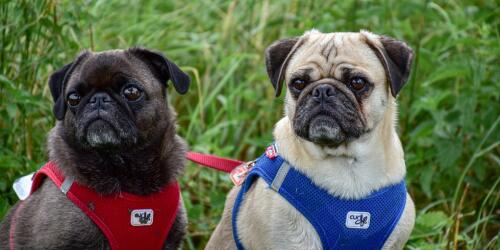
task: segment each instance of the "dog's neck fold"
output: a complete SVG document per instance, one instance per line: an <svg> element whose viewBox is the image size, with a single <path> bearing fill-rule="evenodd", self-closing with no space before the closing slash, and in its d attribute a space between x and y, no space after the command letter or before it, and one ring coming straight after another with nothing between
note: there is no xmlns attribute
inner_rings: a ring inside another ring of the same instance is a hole
<svg viewBox="0 0 500 250"><path fill-rule="evenodd" d="M49 160L53 162L59 167L66 177L71 176L79 183L94 189L97 192L104 195L109 195L116 194L120 192L126 192L138 195L147 195L158 191L170 182L175 181L176 177L183 171L186 159L185 158L186 147L184 142L179 136L175 134L175 129L166 132L163 138L143 149L131 149L124 152L107 153L89 152L83 152L73 148L61 137L60 122L51 131L49 135L48 142Z"/></svg>
<svg viewBox="0 0 500 250"><path fill-rule="evenodd" d="M323 147L303 139L295 135L289 117L285 116L275 125L274 136L279 154L296 168L310 178L317 185L326 189L330 194L346 198L363 198L372 192L388 185L400 182L404 177L406 171L402 146L394 127L393 110L387 110L384 119L371 131L352 142L343 144L336 148ZM389 109L395 109L394 103Z"/></svg>

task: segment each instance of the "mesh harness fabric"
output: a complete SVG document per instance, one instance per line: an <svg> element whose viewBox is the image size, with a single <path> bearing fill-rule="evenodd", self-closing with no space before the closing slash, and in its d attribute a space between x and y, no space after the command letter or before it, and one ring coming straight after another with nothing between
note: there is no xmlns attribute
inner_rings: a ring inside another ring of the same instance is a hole
<svg viewBox="0 0 500 250"><path fill-rule="evenodd" d="M52 162L48 162L35 174L31 191L32 194L39 188L46 176L79 208L95 223L106 237L111 249L163 249L164 244L177 215L180 199L180 190L177 182L173 182L166 185L161 191L145 196L140 196L124 192L121 192L119 195L103 196L99 194L92 189L85 186L81 185L69 178L65 178L57 166ZM150 224L143 226L136 226L131 223L133 210L143 210L145 209L151 210Z"/></svg>
<svg viewBox="0 0 500 250"><path fill-rule="evenodd" d="M316 186L309 178L292 167L281 156L271 159L264 155L256 160L255 165L249 173L236 199L233 209L232 219L233 229L233 236L238 250L244 249L238 234L237 218L239 209L246 193L257 178L261 178L267 183L269 188L275 191L283 197L307 219L315 229L320 238L323 249L381 249L400 219L406 203L406 186L404 180L399 183L377 190L361 200L351 200L343 199L331 195L325 190ZM366 228L359 228L364 219L365 224L361 226ZM347 226L354 222L354 228Z"/></svg>

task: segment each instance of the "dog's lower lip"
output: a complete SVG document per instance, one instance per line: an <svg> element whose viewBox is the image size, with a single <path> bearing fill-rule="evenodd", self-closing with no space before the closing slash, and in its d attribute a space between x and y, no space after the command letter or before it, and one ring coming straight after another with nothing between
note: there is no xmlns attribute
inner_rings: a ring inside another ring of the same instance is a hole
<svg viewBox="0 0 500 250"><path fill-rule="evenodd" d="M311 123L318 120L326 120L334 122L336 122L335 118L334 117L327 114L324 113L326 112L322 112L320 111L315 115L311 117L310 122Z"/></svg>
<svg viewBox="0 0 500 250"><path fill-rule="evenodd" d="M337 147L345 141L345 133L340 126L334 117L327 115L322 114L319 112L310 119L309 126L308 140L309 140L320 146L325 147L330 147L332 148Z"/></svg>
<svg viewBox="0 0 500 250"><path fill-rule="evenodd" d="M84 134L87 135L88 135L89 131L89 127L96 122L100 121L101 122L105 123L111 129L113 133L117 136L119 135L115 127L110 122L105 119L100 118L102 117L97 117L93 119L92 119L88 122L87 123L85 127Z"/></svg>
<svg viewBox="0 0 500 250"><path fill-rule="evenodd" d="M85 132L87 133L88 132L88 128L93 124L97 122L102 122L108 126L116 133L114 126L109 122L107 120L98 118L96 119L94 119L88 122L85 128Z"/></svg>
<svg viewBox="0 0 500 250"><path fill-rule="evenodd" d="M101 121L102 121L109 125L114 129L114 128L111 123L102 117L101 116L97 116L89 120L86 124L84 130L85 128L85 133L87 133L88 127L95 122L100 120Z"/></svg>
<svg viewBox="0 0 500 250"><path fill-rule="evenodd" d="M321 141L321 140L319 141L315 141L315 143L321 146L330 148L334 148L338 147L341 143L333 143L329 141L325 140L326 141Z"/></svg>

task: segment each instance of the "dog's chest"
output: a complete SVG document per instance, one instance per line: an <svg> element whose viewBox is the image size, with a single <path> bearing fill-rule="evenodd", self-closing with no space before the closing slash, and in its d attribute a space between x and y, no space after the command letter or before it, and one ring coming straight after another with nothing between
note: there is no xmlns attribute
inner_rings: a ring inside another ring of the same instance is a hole
<svg viewBox="0 0 500 250"><path fill-rule="evenodd" d="M248 249L322 249L321 241L314 228L308 220L280 195L267 187L265 181L258 179L255 184L252 191L248 193L247 197L243 203L238 218L238 231L242 240L243 245L248 246Z"/></svg>
<svg viewBox="0 0 500 250"><path fill-rule="evenodd" d="M19 240L25 244L26 249L110 249L106 239L97 226L83 213L50 181L45 181L23 210L25 214L21 219L25 220L19 227ZM28 237L23 240L24 234Z"/></svg>

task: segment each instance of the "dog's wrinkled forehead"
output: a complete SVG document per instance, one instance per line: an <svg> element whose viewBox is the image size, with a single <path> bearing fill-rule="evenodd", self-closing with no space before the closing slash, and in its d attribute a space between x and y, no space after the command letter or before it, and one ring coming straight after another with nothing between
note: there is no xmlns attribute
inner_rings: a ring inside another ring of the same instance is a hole
<svg viewBox="0 0 500 250"><path fill-rule="evenodd" d="M153 79L153 75L145 64L140 60L132 56L123 50L111 50L113 51L97 52L99 53L87 52L81 56L83 57L79 64L75 66L75 69L68 80L66 88L67 89L78 84L84 83L93 88L106 88L113 85L119 78L124 76L133 78L142 84L149 84L148 79Z"/></svg>
<svg viewBox="0 0 500 250"><path fill-rule="evenodd" d="M286 78L288 82L293 76L302 72L309 75L312 80L318 80L324 78L339 78L344 69L356 70L369 76L376 83L385 83L385 75L383 66L377 56L367 43L367 39L372 39L376 42L378 42L376 38L371 38L369 33L321 33L317 31L311 31L304 34L301 38L303 43L297 50L290 60L286 73Z"/></svg>

